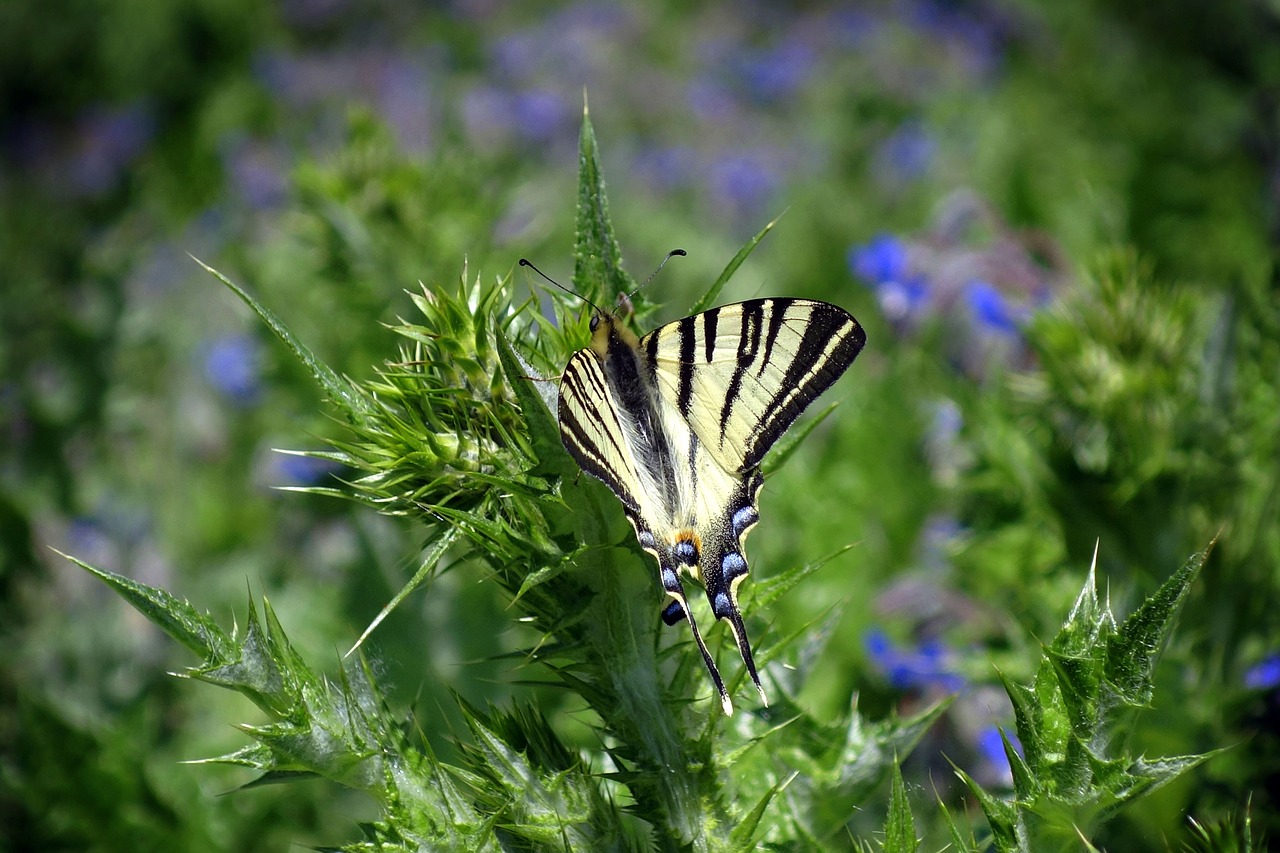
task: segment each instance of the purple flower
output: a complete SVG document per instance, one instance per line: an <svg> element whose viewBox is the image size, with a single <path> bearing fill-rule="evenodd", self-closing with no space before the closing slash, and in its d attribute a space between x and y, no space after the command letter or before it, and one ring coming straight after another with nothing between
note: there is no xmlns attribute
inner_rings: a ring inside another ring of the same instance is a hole
<svg viewBox="0 0 1280 853"><path fill-rule="evenodd" d="M521 93L516 96L514 104L515 123L520 133L528 139L536 141L546 141L555 137L563 127L567 126L570 110L561 95L549 89L537 89Z"/></svg>
<svg viewBox="0 0 1280 853"><path fill-rule="evenodd" d="M432 128L431 101L428 84L430 74L425 62L406 55L392 55L380 64L376 82L376 96L381 116L394 128L402 148L410 152L421 152L428 148Z"/></svg>
<svg viewBox="0 0 1280 853"><path fill-rule="evenodd" d="M847 256L850 269L865 281L874 285L900 281L905 278L907 271L907 249L905 244L896 237L886 234L878 234L869 243L851 248Z"/></svg>
<svg viewBox="0 0 1280 853"><path fill-rule="evenodd" d="M721 203L730 208L736 213L758 213L775 190L779 182L779 176L773 168L763 157L749 154L729 155L714 162L706 176L711 190Z"/></svg>
<svg viewBox="0 0 1280 853"><path fill-rule="evenodd" d="M469 138L473 143L486 148L493 147L510 135L513 109L511 95L497 86L479 85L466 91L462 99L462 120Z"/></svg>
<svg viewBox="0 0 1280 853"><path fill-rule="evenodd" d="M222 158L232 186L236 189L240 196L252 206L259 209L275 207L284 201L288 191L287 166L283 154L268 144L261 141L237 138L224 142Z"/></svg>
<svg viewBox="0 0 1280 853"><path fill-rule="evenodd" d="M748 54L737 61L738 73L752 97L759 101L777 101L791 96L809 80L815 63L813 51L807 46L799 43L779 46L767 51Z"/></svg>
<svg viewBox="0 0 1280 853"><path fill-rule="evenodd" d="M935 138L917 121L908 121L902 125L882 143L875 156L877 172L893 183L903 183L924 177L932 164L936 148Z"/></svg>
<svg viewBox="0 0 1280 853"><path fill-rule="evenodd" d="M828 31L836 37L836 43L846 48L858 48L870 41L882 30L882 23L878 17L866 11L849 8L842 8L835 11L827 17Z"/></svg>
<svg viewBox="0 0 1280 853"><path fill-rule="evenodd" d="M1015 311L1003 294L990 283L983 280L972 280L964 288L964 298L974 319L979 327L999 334L1016 335L1019 330Z"/></svg>
<svg viewBox="0 0 1280 853"><path fill-rule="evenodd" d="M115 109L101 108L93 110L83 119L78 130L78 150L69 170L71 183L74 189L87 195L96 195L112 188L122 173L144 149L155 134L155 121L150 111L138 103L127 107Z"/></svg>
<svg viewBox="0 0 1280 853"><path fill-rule="evenodd" d="M546 38L540 31L526 30L499 38L492 42L488 52L490 67L503 79L513 81L523 81L531 78L545 54L548 46Z"/></svg>
<svg viewBox="0 0 1280 853"><path fill-rule="evenodd" d="M1280 686L1280 654L1272 654L1250 668L1245 675L1245 686L1254 690L1270 690Z"/></svg>
<svg viewBox="0 0 1280 853"><path fill-rule="evenodd" d="M113 564L115 560L114 550L117 545L96 518L79 516L71 519L66 531L68 553L73 554L86 561L100 565Z"/></svg>
<svg viewBox="0 0 1280 853"><path fill-rule="evenodd" d="M674 145L673 146L645 147L637 151L632 161L630 173L642 184L660 191L669 191L684 187L696 173L697 169L696 153L691 147Z"/></svg>
<svg viewBox="0 0 1280 853"><path fill-rule="evenodd" d="M256 339L247 335L230 335L211 342L205 347L204 362L204 372L206 379L212 387L238 405L250 405L256 402L261 392L261 355L259 345Z"/></svg>
<svg viewBox="0 0 1280 853"><path fill-rule="evenodd" d="M864 645L873 664L894 688L903 689L938 687L947 692L956 692L964 687L964 679L947 666L952 654L943 644L935 639L924 640L914 650L897 648L880 629L872 629L864 636Z"/></svg>
<svg viewBox="0 0 1280 853"><path fill-rule="evenodd" d="M1002 59L1002 28L998 20L981 17L969 11L960 4L943 2L936 0L914 0L903 5L904 21L936 41L959 61L963 70L982 76L989 74L998 68Z"/></svg>
<svg viewBox="0 0 1280 853"><path fill-rule="evenodd" d="M352 4L347 0L286 0L282 5L282 15L291 27L297 27L303 29L319 29L340 20L341 16L349 11Z"/></svg>
<svg viewBox="0 0 1280 853"><path fill-rule="evenodd" d="M968 461L967 449L961 439L964 424L963 413L959 405L949 398L943 397L933 402L930 408L930 420L924 436L924 451L937 482L944 484L954 484ZM925 542L935 544L934 550L940 552L942 544L955 537L960 525L945 515L934 519L926 529ZM945 521L947 526L941 529L934 526Z"/></svg>
<svg viewBox="0 0 1280 853"><path fill-rule="evenodd" d="M687 105L698 122L707 125L728 125L738 116L738 103L727 89L716 80L703 76L693 78L686 88L685 93Z"/></svg>

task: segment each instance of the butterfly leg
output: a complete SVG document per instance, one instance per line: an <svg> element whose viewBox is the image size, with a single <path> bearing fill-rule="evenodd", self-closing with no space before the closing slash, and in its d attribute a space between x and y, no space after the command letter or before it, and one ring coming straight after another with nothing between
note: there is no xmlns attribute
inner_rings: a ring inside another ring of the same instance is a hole
<svg viewBox="0 0 1280 853"><path fill-rule="evenodd" d="M676 569L669 565L662 565L660 571L664 590L673 600L663 612L662 617L667 624L675 624L681 618L687 619L705 665L711 676L719 694L723 710L726 715L732 715L732 703L717 667L705 644L691 613L683 587Z"/></svg>

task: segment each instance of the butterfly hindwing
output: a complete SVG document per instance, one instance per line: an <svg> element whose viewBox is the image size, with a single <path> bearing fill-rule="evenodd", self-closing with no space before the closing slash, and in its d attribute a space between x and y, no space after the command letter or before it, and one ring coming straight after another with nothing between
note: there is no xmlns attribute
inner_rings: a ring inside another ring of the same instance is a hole
<svg viewBox="0 0 1280 853"><path fill-rule="evenodd" d="M826 303L795 299L759 299L713 309L658 328L639 341L608 312L592 317L592 345L572 356L562 378L559 414L563 444L585 470L605 482L621 500L642 547L657 558L664 589L673 600L662 613L669 625L686 618L727 714L732 710L727 691L693 619L679 576L683 570L702 582L715 617L728 621L747 671L764 698L737 599L737 588L748 572L743 540L759 518L756 502L763 480L758 468L765 454L802 411L844 372L866 341L862 329L846 311Z"/></svg>

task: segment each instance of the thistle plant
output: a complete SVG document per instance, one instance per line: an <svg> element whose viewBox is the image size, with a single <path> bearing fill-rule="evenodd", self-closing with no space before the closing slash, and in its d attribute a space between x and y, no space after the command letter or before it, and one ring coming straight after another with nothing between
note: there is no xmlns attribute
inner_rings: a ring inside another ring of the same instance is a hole
<svg viewBox="0 0 1280 853"><path fill-rule="evenodd" d="M257 770L257 784L317 775L372 795L382 813L347 850L683 850L815 849L842 847L850 818L892 776L883 848L896 853L917 847L908 791L896 767L946 707L938 704L906 719L868 720L853 709L837 720L820 720L795 701L838 617L837 611L784 636L758 631L760 673L768 682L771 706L725 718L710 692L696 651L657 619L662 601L651 559L640 550L616 500L601 483L581 475L559 443L553 377L588 336L581 305L554 291L555 323L516 296L510 276L488 283L464 268L456 289L425 287L411 297L419 315L394 325L400 352L369 382L356 382L326 367L268 308L222 274L209 270L244 300L310 372L348 432L320 456L349 471L344 486L305 489L361 501L383 513L416 519L429 531L416 573L383 613L426 583L446 560L479 567L508 597L510 618L530 625L539 637L519 657L531 677L578 696L589 710L599 746L589 751L569 746L546 711L521 698L505 708L478 708L457 699L465 725L456 758L440 758L420 731L429 721L391 708L362 649L348 655L334 675L324 676L292 648L269 603L250 607L243 629L227 631L195 607L162 591L81 563L201 660L183 675L243 693L268 717L268 723L242 727L251 744L211 760ZM1009 683L1023 754L1006 743L1016 785L1009 801L964 777L990 823L996 850L1042 850L1038 843L1089 831L1113 809L1169 780L1206 756L1149 762L1129 756L1117 736L1124 718L1150 700L1154 661L1205 555L1198 555L1120 627L1096 598L1092 577L1030 688ZM593 129L583 116L573 291L601 306L635 289L612 231ZM743 586L745 609L757 614L822 566L822 558ZM767 225L732 261L697 307L706 307L769 229ZM959 849L980 849L953 820L953 841ZM803 428L768 463L777 468L804 433ZM632 304L640 319L653 308L639 295ZM740 670L728 685L735 692L744 686Z"/></svg>

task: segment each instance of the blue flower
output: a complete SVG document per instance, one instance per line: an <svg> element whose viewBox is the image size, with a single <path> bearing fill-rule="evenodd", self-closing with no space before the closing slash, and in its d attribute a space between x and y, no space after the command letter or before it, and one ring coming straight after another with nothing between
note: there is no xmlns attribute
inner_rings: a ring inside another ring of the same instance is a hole
<svg viewBox="0 0 1280 853"><path fill-rule="evenodd" d="M1014 310L1002 293L991 284L983 280L972 280L965 288L964 297L972 315L979 326L1000 334L1016 335L1019 330L1017 318Z"/></svg>
<svg viewBox="0 0 1280 853"><path fill-rule="evenodd" d="M286 486L312 486L323 482L342 469L341 465L331 459L288 452L274 454L274 479L282 480Z"/></svg>
<svg viewBox="0 0 1280 853"><path fill-rule="evenodd" d="M928 303L929 293L927 286L921 278L907 281L888 281L875 285L875 291L882 311L889 320L896 322L905 322L918 312Z"/></svg>
<svg viewBox="0 0 1280 853"><path fill-rule="evenodd" d="M875 157L881 173L894 182L904 182L924 177L932 164L936 148L934 137L917 121L908 121L902 125L882 143Z"/></svg>
<svg viewBox="0 0 1280 853"><path fill-rule="evenodd" d="M235 403L241 405L249 405L256 402L261 392L261 357L258 341L247 335L231 335L213 341L206 346L204 358L204 375L211 386Z"/></svg>
<svg viewBox="0 0 1280 853"><path fill-rule="evenodd" d="M1002 780L1007 784L1012 784L1012 772L1004 746L1001 730L995 725L990 725L980 732L975 745L982 760L991 776ZM1006 731L1004 734L1019 755L1023 755L1023 747L1014 733Z"/></svg>
<svg viewBox="0 0 1280 853"><path fill-rule="evenodd" d="M552 90L536 89L520 93L515 97L514 110L517 127L521 134L528 139L538 141L546 141L555 137L560 129L566 125L570 112L562 96Z"/></svg>
<svg viewBox="0 0 1280 853"><path fill-rule="evenodd" d="M965 683L963 677L949 669L947 664L952 655L944 645L935 639L923 640L914 650L897 648L881 629L871 629L864 637L865 648L872 662L893 688L902 689L938 687L947 692L956 692L963 688Z"/></svg>
<svg viewBox="0 0 1280 853"><path fill-rule="evenodd" d="M865 281L873 285L902 281L907 275L907 247L900 239L888 234L878 234L869 243L851 248L848 253L847 258L850 269Z"/></svg>
<svg viewBox="0 0 1280 853"><path fill-rule="evenodd" d="M770 50L747 54L738 61L737 70L751 96L762 102L782 100L795 94L810 78L815 62L813 52L808 46L801 44L789 44L776 47Z"/></svg>
<svg viewBox="0 0 1280 853"><path fill-rule="evenodd" d="M688 146L672 145L668 146L644 146L635 153L630 172L643 186L662 191L676 190L686 186L697 171L697 161L696 152Z"/></svg>
<svg viewBox="0 0 1280 853"><path fill-rule="evenodd" d="M720 159L713 163L707 175L710 188L719 200L736 213L758 212L765 204L777 187L778 177L774 169L759 156L741 154Z"/></svg>
<svg viewBox="0 0 1280 853"><path fill-rule="evenodd" d="M1280 686L1280 654L1272 654L1250 668L1245 675L1245 687L1256 690L1270 690Z"/></svg>
<svg viewBox="0 0 1280 853"><path fill-rule="evenodd" d="M77 156L68 171L74 188L88 195L95 195L112 188L126 168L132 164L154 136L156 123L151 111L138 103L121 109L95 109L86 116L80 124Z"/></svg>

